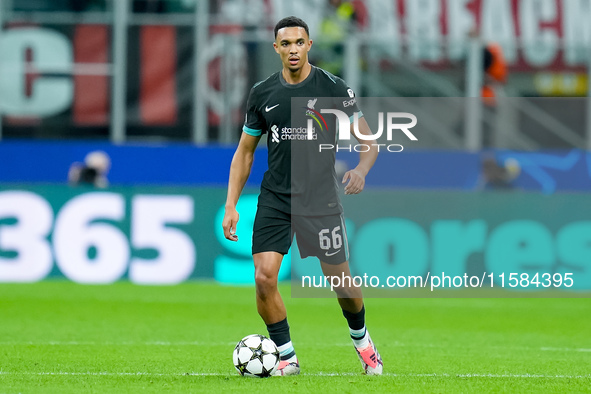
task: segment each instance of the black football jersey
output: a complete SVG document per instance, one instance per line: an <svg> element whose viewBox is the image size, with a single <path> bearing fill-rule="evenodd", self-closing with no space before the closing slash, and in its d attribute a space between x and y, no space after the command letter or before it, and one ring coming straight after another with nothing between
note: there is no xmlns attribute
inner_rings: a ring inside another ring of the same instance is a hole
<svg viewBox="0 0 591 394"><path fill-rule="evenodd" d="M279 71L265 80L254 85L248 98L246 117L243 132L256 136L267 133L268 157L268 169L264 175L258 204L296 215L321 216L342 213L342 208L338 194L339 182L334 169L336 149L324 149L320 152L320 146L337 146L337 124L335 114L321 114L321 109L339 109L352 119L354 113L358 111L353 92L343 80L320 68L312 66L311 72L305 80L297 84L288 84ZM311 134L308 129L308 124L313 125Z"/></svg>

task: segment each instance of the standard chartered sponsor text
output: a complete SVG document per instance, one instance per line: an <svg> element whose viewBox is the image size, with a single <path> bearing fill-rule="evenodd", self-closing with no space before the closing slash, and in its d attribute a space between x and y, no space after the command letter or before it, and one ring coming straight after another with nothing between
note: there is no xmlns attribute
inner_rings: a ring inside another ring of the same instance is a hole
<svg viewBox="0 0 591 394"><path fill-rule="evenodd" d="M283 127L281 130L281 140L309 140L308 135L307 128L303 127ZM311 139L315 140L318 138L315 127L313 129L313 134Z"/></svg>

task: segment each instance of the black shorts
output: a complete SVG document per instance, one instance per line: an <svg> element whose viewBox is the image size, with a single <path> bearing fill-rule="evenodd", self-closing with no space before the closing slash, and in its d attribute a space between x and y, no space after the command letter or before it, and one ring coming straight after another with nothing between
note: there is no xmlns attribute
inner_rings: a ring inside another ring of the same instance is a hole
<svg viewBox="0 0 591 394"><path fill-rule="evenodd" d="M294 236L296 236L301 258L318 257L320 261L330 264L341 264L349 259L348 243L344 218L342 214L309 217L289 214L269 207L258 206L253 231L253 244L252 251L253 255L262 252L277 252L284 255L288 253Z"/></svg>

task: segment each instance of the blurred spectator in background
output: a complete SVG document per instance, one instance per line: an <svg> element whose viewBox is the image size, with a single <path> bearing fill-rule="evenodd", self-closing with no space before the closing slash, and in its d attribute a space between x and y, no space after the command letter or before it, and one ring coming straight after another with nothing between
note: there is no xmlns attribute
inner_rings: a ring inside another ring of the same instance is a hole
<svg viewBox="0 0 591 394"><path fill-rule="evenodd" d="M502 48L498 43L489 43L484 48L483 58L484 68L484 78L482 92L482 96L485 104L492 107L496 106L496 98L502 90L507 81L507 66L503 55Z"/></svg>
<svg viewBox="0 0 591 394"><path fill-rule="evenodd" d="M83 163L76 162L72 164L69 170L68 177L69 184L73 186L91 186L99 188L106 188L108 185L107 175L111 166L111 161L109 156L103 151L94 151L87 154Z"/></svg>
<svg viewBox="0 0 591 394"><path fill-rule="evenodd" d="M483 85L481 91L481 95L485 104L490 107L496 107L496 99L502 91L504 86L507 82L508 74L507 65L503 53L502 47L498 43L490 42L483 45L482 54L483 78ZM476 28L470 31L469 36L471 40L475 39L480 40L480 33Z"/></svg>
<svg viewBox="0 0 591 394"><path fill-rule="evenodd" d="M327 0L328 2L325 11L325 15L320 27L320 35L322 38L318 43L321 49L315 52L322 55L322 59L315 60L318 66L342 78L342 72L345 47L344 42L353 29L355 21L355 10L354 6L350 1L336 0Z"/></svg>
<svg viewBox="0 0 591 394"><path fill-rule="evenodd" d="M511 158L507 159L500 165L494 156L485 156L482 160L480 182L479 188L486 190L512 190L516 188L514 181L519 175L521 171L521 168L517 160Z"/></svg>
<svg viewBox="0 0 591 394"><path fill-rule="evenodd" d="M498 98L504 96L504 85L506 84L508 76L508 71L502 48L498 43L492 42L484 43L480 36L479 30L475 28L469 32L470 41L478 41L481 48L482 83L480 95L486 112L488 112L488 116L495 116L495 112L498 104ZM482 147L493 147L497 140L494 134L498 130L494 126L487 122L483 122L482 127Z"/></svg>

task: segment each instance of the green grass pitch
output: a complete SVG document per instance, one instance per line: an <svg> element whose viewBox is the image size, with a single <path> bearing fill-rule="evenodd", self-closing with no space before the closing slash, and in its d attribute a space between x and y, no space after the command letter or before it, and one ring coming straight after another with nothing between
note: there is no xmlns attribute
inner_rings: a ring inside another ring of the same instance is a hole
<svg viewBox="0 0 591 394"><path fill-rule="evenodd" d="M233 368L231 354L235 343L245 335L267 332L256 311L253 288L224 287L211 283L196 282L170 287L145 287L122 283L106 286L84 286L62 281L51 281L33 284L0 284L0 393L161 392L439 392L591 392L591 299L370 299L366 301L368 327L384 359L384 376L364 376L348 335L346 324L334 299L291 299L288 286L281 286L288 309L293 341L302 367L301 376L263 379L241 378Z"/></svg>

